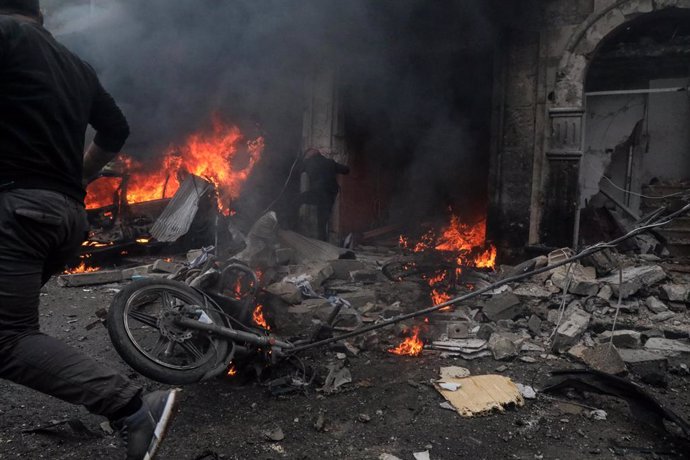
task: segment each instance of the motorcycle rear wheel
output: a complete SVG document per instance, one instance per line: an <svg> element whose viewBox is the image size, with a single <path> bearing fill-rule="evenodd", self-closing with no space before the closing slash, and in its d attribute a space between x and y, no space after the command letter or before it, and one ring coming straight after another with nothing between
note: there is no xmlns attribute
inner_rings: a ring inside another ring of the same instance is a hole
<svg viewBox="0 0 690 460"><path fill-rule="evenodd" d="M201 331L183 328L176 325L174 319L181 316L228 327L224 318L215 305L209 302L197 291L181 282L163 279L141 279L128 284L115 296L108 312L107 327L113 346L127 364L146 377L167 384L178 385L199 382L227 358L229 344L227 340Z"/></svg>

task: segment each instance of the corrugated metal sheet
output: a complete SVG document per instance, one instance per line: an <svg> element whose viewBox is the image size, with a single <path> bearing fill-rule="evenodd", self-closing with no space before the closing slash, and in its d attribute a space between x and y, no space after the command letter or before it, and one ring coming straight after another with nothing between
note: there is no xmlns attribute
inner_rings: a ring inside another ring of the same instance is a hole
<svg viewBox="0 0 690 460"><path fill-rule="evenodd" d="M204 196L212 186L209 182L197 176L190 175L182 184L170 202L151 229L150 233L157 240L163 242L174 242L189 231L191 225L198 210L199 202L202 196Z"/></svg>

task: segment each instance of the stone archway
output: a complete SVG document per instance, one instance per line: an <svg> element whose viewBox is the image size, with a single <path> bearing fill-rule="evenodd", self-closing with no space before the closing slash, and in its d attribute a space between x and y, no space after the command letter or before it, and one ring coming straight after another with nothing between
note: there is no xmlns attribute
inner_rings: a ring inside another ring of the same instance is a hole
<svg viewBox="0 0 690 460"><path fill-rule="evenodd" d="M690 0L609 0L606 5L594 12L575 29L567 42L559 63L551 106L549 112L546 178L542 217L540 225L541 241L554 246L573 246L577 244L579 199L578 181L580 163L584 148L585 82L588 68L599 47L611 33L640 16L672 8L690 9Z"/></svg>

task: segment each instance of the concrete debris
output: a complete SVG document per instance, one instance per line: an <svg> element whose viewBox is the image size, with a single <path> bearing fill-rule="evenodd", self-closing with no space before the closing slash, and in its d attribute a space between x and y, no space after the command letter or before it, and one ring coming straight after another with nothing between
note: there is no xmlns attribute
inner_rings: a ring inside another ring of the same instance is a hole
<svg viewBox="0 0 690 460"><path fill-rule="evenodd" d="M607 415L608 415L606 411L599 409L598 409L590 411L586 416L592 420L599 421L603 421L607 420Z"/></svg>
<svg viewBox="0 0 690 460"><path fill-rule="evenodd" d="M413 456L415 460L430 460L430 456L429 451L422 451L424 452L419 452L413 453Z"/></svg>
<svg viewBox="0 0 690 460"><path fill-rule="evenodd" d="M470 376L470 372L467 368L456 366L449 366L440 368L440 380L445 381L448 379L457 379L464 378Z"/></svg>
<svg viewBox="0 0 690 460"><path fill-rule="evenodd" d="M624 299L633 295L640 290L652 286L668 277L661 266L655 265L646 265L644 266L628 267L623 269L622 274L622 285L620 282L619 273L615 273L605 278L599 279L600 282L608 283L612 288L615 297L621 294Z"/></svg>
<svg viewBox="0 0 690 460"><path fill-rule="evenodd" d="M561 353L565 352L577 342L587 329L591 316L591 315L581 310L577 310L570 315L557 329L553 344L553 349L558 352Z"/></svg>
<svg viewBox="0 0 690 460"><path fill-rule="evenodd" d="M447 382L438 382L438 385L441 389L453 392L458 390L461 386L459 383Z"/></svg>
<svg viewBox="0 0 690 460"><path fill-rule="evenodd" d="M303 298L301 293L299 289L295 284L288 282L277 282L279 283L274 283L266 287L266 291L278 297L285 302L292 305L298 304L302 302Z"/></svg>
<svg viewBox="0 0 690 460"><path fill-rule="evenodd" d="M675 317L675 313L670 311L666 311L653 315L650 316L650 320L654 322L662 322L667 321Z"/></svg>
<svg viewBox="0 0 690 460"><path fill-rule="evenodd" d="M690 286L686 285L676 284L665 284L660 287L661 295L663 298L672 302L686 302L690 301Z"/></svg>
<svg viewBox="0 0 690 460"><path fill-rule="evenodd" d="M528 385L524 385L519 383L515 383L520 392L522 396L526 399L536 399L537 395L537 394L533 387Z"/></svg>
<svg viewBox="0 0 690 460"><path fill-rule="evenodd" d="M428 348L447 352L447 355L451 356L456 355L468 360L476 359L487 356L491 356L491 352L488 349L488 344L486 340L478 339L455 339L457 340L433 341L428 347Z"/></svg>
<svg viewBox="0 0 690 460"><path fill-rule="evenodd" d="M511 359L517 356L520 351L520 340L516 334L493 333L488 342L488 346L493 355L494 359L501 361Z"/></svg>
<svg viewBox="0 0 690 460"><path fill-rule="evenodd" d="M613 290L610 285L606 284L602 286L597 294L597 297L607 301L611 299L613 295Z"/></svg>
<svg viewBox="0 0 690 460"><path fill-rule="evenodd" d="M553 292L542 285L537 284L533 283L524 283L517 288L513 290L514 294L519 297L538 298L544 299L552 296Z"/></svg>
<svg viewBox="0 0 690 460"><path fill-rule="evenodd" d="M554 285L564 291L569 282L568 292L573 294L587 296L595 295L600 291L600 286L596 279L596 270L592 267L585 267L575 263L568 266L559 267L555 269L551 278Z"/></svg>
<svg viewBox="0 0 690 460"><path fill-rule="evenodd" d="M647 350L660 352L667 355L673 356L680 353L690 353L690 344L676 340L656 337L653 337L648 339L644 346Z"/></svg>
<svg viewBox="0 0 690 460"><path fill-rule="evenodd" d="M533 335L538 337L541 333L541 327L542 321L538 316L533 314L530 318L528 322L528 328Z"/></svg>
<svg viewBox="0 0 690 460"><path fill-rule="evenodd" d="M667 380L668 362L667 357L662 354L645 350L629 349L620 349L619 354L625 363L630 372L639 377L643 382L654 385L665 386Z"/></svg>
<svg viewBox="0 0 690 460"><path fill-rule="evenodd" d="M619 348L641 348L642 343L641 338L641 333L631 330L618 330L613 332L609 331L606 331L599 335L599 343L609 343L612 339L613 345Z"/></svg>
<svg viewBox="0 0 690 460"><path fill-rule="evenodd" d="M668 307L662 302L657 298L653 296L650 296L646 299L645 304L650 311L656 314L666 312L668 311Z"/></svg>
<svg viewBox="0 0 690 460"><path fill-rule="evenodd" d="M490 320L495 322L504 319L511 320L525 315L527 311L527 308L515 294L507 292L494 296L487 301L482 311L485 316Z"/></svg>
<svg viewBox="0 0 690 460"><path fill-rule="evenodd" d="M620 356L616 347L608 344L598 344L591 348L586 348L582 355L582 360L589 368L613 375L626 374L626 367L624 362Z"/></svg>
<svg viewBox="0 0 690 460"><path fill-rule="evenodd" d="M358 270L354 270L349 273L350 279L352 281L358 283L372 284L379 280L380 276L383 276L379 270L363 269Z"/></svg>
<svg viewBox="0 0 690 460"><path fill-rule="evenodd" d="M277 427L272 429L264 431L264 436L267 441L276 442L278 442L284 440L285 436L282 429L279 427Z"/></svg>

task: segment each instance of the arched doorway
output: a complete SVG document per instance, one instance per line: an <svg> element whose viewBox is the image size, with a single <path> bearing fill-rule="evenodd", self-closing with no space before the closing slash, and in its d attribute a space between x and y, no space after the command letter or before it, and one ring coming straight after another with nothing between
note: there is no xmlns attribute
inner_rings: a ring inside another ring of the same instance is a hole
<svg viewBox="0 0 690 460"><path fill-rule="evenodd" d="M633 149L640 149L642 124L634 134L633 129L644 116L624 104L618 109L629 118L616 129L632 124L622 140L614 142L601 134L613 132L605 122L606 113L602 109L601 99L595 102L593 98L622 97L614 91L637 91L641 94L655 94L653 90L683 86L682 77L690 75L689 69L678 71L678 64L673 64L674 57L665 56L664 66L652 65L643 73L641 66L649 63L656 53L673 49L673 41L685 40L690 1L672 0L661 2L630 0L620 0L594 13L577 28L566 45L556 76L556 84L549 113L549 140L546 153L547 163L547 175L541 232L552 245L576 245L579 241L581 206L597 191L599 179L594 173L609 166L604 158L619 149L614 163L622 161L618 157L625 157L626 174L617 178L624 189L629 189L624 201L636 206L632 193L642 189L643 174L630 175L627 169L641 167L622 153L626 146ZM582 158L586 151L599 152L600 161L598 165L593 157ZM621 176L620 166L615 164L615 175ZM592 115L591 104L598 115ZM688 50L687 43L679 49ZM676 82L664 81L675 77ZM670 137L657 135L660 140ZM676 147L682 148L682 139ZM653 46L648 46L653 38Z"/></svg>

